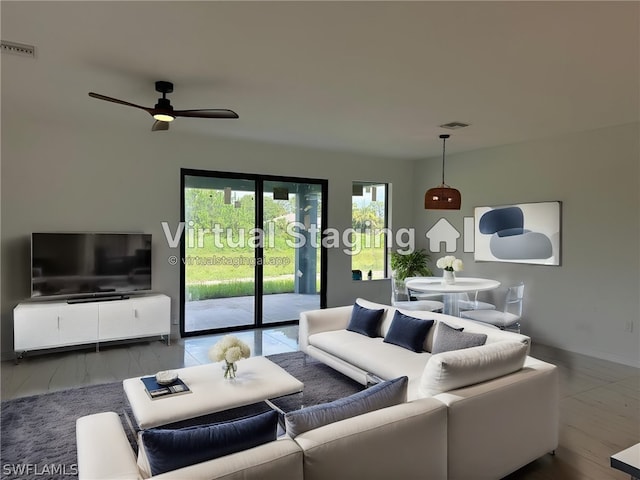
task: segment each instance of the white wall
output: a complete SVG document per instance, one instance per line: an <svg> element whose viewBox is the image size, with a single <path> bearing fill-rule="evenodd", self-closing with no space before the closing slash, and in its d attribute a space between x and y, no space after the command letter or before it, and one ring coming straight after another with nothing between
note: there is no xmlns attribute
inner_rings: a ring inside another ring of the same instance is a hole
<svg viewBox="0 0 640 480"><path fill-rule="evenodd" d="M562 201L562 263L559 267L473 261L473 253L462 253L462 237L459 241L457 255L465 261L464 275L495 278L506 284L522 280L526 283L524 308L523 333L531 335L534 341L580 353L640 367L639 276L640 269L639 124L631 124L548 139L446 156L446 182L462 192L462 210L446 213L422 209L424 191L440 182L441 157L417 162L414 185L414 218L423 246L428 247L423 234L443 216L462 232L463 216L473 216L473 207L556 200ZM633 333L625 332L625 323L633 321ZM448 144L455 145L455 131ZM432 253L433 262L442 254ZM490 299L499 301L495 293Z"/></svg>
<svg viewBox="0 0 640 480"><path fill-rule="evenodd" d="M173 253L164 241L160 221L175 223L179 220L179 177L180 167L320 178L329 179L328 226L343 229L351 225L351 181L356 180L387 181L393 184L393 228L416 226L419 246L426 246L425 232L442 216L462 230L463 216L473 216L473 206L556 200L563 201L562 267L473 262L473 254L463 254L460 241L458 253L466 262L465 274L495 278L506 284L523 279L527 285L523 330L538 342L632 365L640 365L639 279L640 263L639 149L637 124L447 156L446 181L461 190L464 204L460 212L441 213L422 209L424 190L440 183L440 158L410 162L233 140L211 139L183 134L177 128L169 132L127 131L112 125L73 125L40 123L36 117L22 122L4 109L2 113L1 217L1 344L4 357L12 351L12 308L29 295L29 234L33 231L142 231L154 234L154 288L173 297L173 319L178 316L179 270L165 261ZM337 250L328 252L328 306L351 303L357 295L386 303L389 295L388 281L351 282L350 258ZM634 321L634 333L624 332L625 322ZM455 145L455 134L448 143Z"/></svg>
<svg viewBox="0 0 640 480"><path fill-rule="evenodd" d="M399 227L411 223L412 163L349 154L270 145L245 141L213 139L183 134L177 128L168 132L149 132L145 123L136 131L120 130L117 125L68 126L63 123L40 123L35 118L22 124L10 112L2 111L2 210L1 253L2 269L1 314L2 352L5 357L12 352L12 308L30 295L29 236L32 231L141 231L153 234L153 288L172 297L172 319L178 319L179 285L179 267L167 264L167 258L174 253L165 242L160 222L168 221L174 228L180 218L180 167L188 168L329 179L328 217L326 226L341 229L351 227L351 181L356 180L391 182L395 191L392 214ZM334 249L328 252L328 306L351 303L356 296L363 296L380 301L389 301L389 281L351 282L350 257Z"/></svg>

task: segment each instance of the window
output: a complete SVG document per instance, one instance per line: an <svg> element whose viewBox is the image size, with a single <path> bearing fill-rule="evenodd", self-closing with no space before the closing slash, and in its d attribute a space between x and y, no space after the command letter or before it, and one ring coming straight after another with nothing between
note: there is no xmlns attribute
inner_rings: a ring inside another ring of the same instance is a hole
<svg viewBox="0 0 640 480"><path fill-rule="evenodd" d="M352 226L353 230L351 241L351 252L352 274L354 280L382 279L386 277L387 255L386 241L387 223L388 185L384 183L368 182L352 182Z"/></svg>

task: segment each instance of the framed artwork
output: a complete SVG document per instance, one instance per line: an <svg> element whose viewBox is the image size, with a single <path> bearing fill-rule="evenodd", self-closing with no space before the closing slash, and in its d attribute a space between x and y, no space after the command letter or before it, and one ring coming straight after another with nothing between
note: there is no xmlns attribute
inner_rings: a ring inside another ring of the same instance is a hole
<svg viewBox="0 0 640 480"><path fill-rule="evenodd" d="M479 261L487 261L551 265L560 266L561 236L561 202L555 201L497 206L474 207L474 239L474 260Z"/></svg>

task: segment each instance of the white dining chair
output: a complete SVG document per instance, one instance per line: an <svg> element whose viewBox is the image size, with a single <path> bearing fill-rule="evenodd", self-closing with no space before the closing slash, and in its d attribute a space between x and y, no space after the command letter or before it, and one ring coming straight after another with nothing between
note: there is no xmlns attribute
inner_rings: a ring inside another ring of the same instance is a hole
<svg viewBox="0 0 640 480"><path fill-rule="evenodd" d="M510 287L506 290L504 309L501 311L495 309L489 310L474 310L461 312L460 317L475 321L493 325L503 330L513 331L519 333L520 331L520 322L522 315L522 306L524 290L524 282Z"/></svg>
<svg viewBox="0 0 640 480"><path fill-rule="evenodd" d="M391 303L393 307L408 310L436 311L441 312L444 307L443 302L432 300L413 300L412 301L406 286L405 280L400 280L392 274L391 279L392 292Z"/></svg>
<svg viewBox="0 0 640 480"><path fill-rule="evenodd" d="M459 294L458 301L458 306L460 311L475 310L496 310L496 305L486 302L479 301L478 298L479 291L475 291L472 299L468 293L464 292Z"/></svg>

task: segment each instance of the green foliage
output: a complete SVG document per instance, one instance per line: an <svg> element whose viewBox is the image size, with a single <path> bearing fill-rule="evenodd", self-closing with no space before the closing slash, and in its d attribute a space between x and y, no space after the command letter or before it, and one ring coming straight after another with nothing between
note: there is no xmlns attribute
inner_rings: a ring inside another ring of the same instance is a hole
<svg viewBox="0 0 640 480"><path fill-rule="evenodd" d="M222 229L249 229L254 228L255 209L254 194L247 194L237 197L238 208L233 200L230 204L224 204L224 192L220 190L193 188L185 188L184 192L185 202L185 218L187 222L193 222L193 224L188 224L187 227L200 228L210 228L215 224L219 224ZM291 201L276 201L271 197L265 195L263 199L264 217L266 223L293 211L295 207Z"/></svg>
<svg viewBox="0 0 640 480"><path fill-rule="evenodd" d="M186 298L190 301L243 296L253 296L255 292L255 283L252 281L245 281L239 280L214 284L194 284L186 286ZM276 279L278 280L266 279L263 284L263 290L264 294L291 293L294 291L294 279Z"/></svg>
<svg viewBox="0 0 640 480"><path fill-rule="evenodd" d="M433 275L428 266L431 256L423 249L416 250L411 253L391 252L391 267L398 279L403 280L408 277L419 276L431 276Z"/></svg>
<svg viewBox="0 0 640 480"><path fill-rule="evenodd" d="M352 240L354 244L353 250L359 252L351 257L352 270L358 269L362 271L365 279L368 271L371 270L378 273L377 278L383 278L385 267L385 249L384 234L380 232L377 236L372 233L354 233ZM369 247L365 246L368 244L372 246Z"/></svg>
<svg viewBox="0 0 640 480"><path fill-rule="evenodd" d="M255 237L255 194L251 192L233 192L231 204L224 204L224 191L219 189L184 188L185 208L185 276L187 298L192 301L207 299L254 295L255 253L252 242ZM299 199L297 194L292 196L290 200L275 200L268 193L261 199L264 212L264 231L267 236L264 247L263 290L265 294L294 292L295 258L295 249L287 244L288 236L286 232L287 222L284 216L296 211ZM216 235L210 231L199 232L199 229L211 229L216 227ZM320 248L317 252L318 266L320 261ZM271 232L273 244L268 243ZM316 242L320 242L319 232Z"/></svg>
<svg viewBox="0 0 640 480"><path fill-rule="evenodd" d="M374 201L363 207L354 202L352 206L352 227L357 230L363 231L366 229L380 229L384 228L384 202Z"/></svg>

